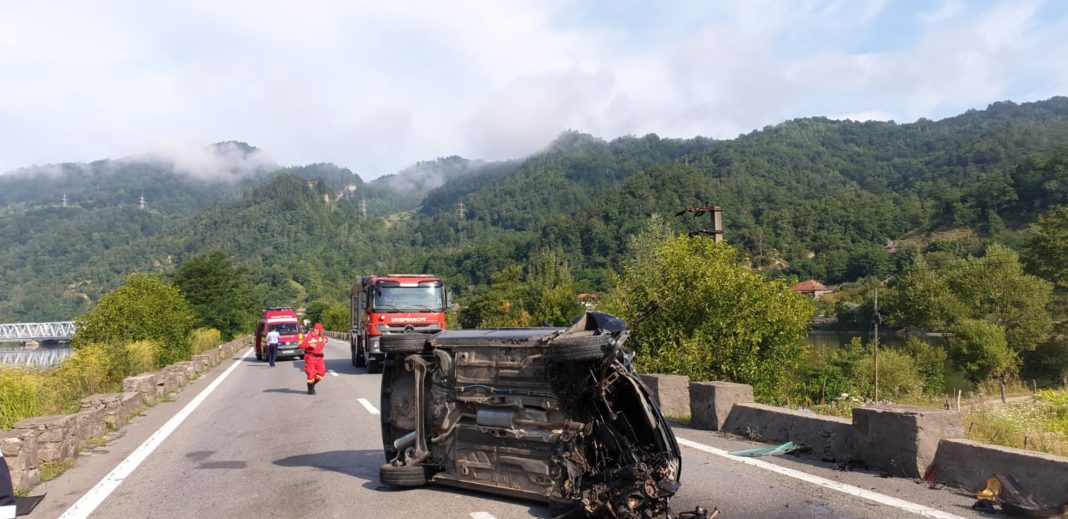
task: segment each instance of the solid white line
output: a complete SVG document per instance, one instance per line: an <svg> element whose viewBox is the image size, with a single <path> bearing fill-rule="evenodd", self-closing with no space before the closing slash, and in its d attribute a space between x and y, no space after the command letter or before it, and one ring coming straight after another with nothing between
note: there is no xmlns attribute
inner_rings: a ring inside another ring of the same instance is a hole
<svg viewBox="0 0 1068 519"><path fill-rule="evenodd" d="M379 410L372 405L367 399L360 397L362 398L358 398L359 403L372 415L378 415L380 414Z"/></svg>
<svg viewBox="0 0 1068 519"><path fill-rule="evenodd" d="M965 519L960 516L875 492L792 469L773 464L762 460L746 457L732 456L727 451L689 440L677 436L678 444L740 463L756 467L810 483L815 485L858 497L870 501L928 517L942 519Z"/></svg>
<svg viewBox="0 0 1068 519"><path fill-rule="evenodd" d="M251 348L202 391L180 411L148 438L99 482L61 515L59 519L81 519L89 517L102 502L198 407L243 361L253 353L255 349Z"/></svg>
<svg viewBox="0 0 1068 519"><path fill-rule="evenodd" d="M336 377L337 376L339 376L339 374L333 370L328 370L329 374Z"/></svg>
<svg viewBox="0 0 1068 519"><path fill-rule="evenodd" d="M471 512L470 515L472 519L496 519L494 516L486 512Z"/></svg>

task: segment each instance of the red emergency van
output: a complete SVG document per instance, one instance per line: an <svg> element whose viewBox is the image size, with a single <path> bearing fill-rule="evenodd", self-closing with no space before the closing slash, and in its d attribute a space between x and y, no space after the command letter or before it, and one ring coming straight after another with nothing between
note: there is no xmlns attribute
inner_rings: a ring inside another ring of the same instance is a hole
<svg viewBox="0 0 1068 519"><path fill-rule="evenodd" d="M303 338L303 332L298 318L295 311L292 307L269 307L263 309L255 334L255 351L257 360L267 360L267 335L269 331L276 330L280 335L277 357L304 357L303 352L299 347L300 343Z"/></svg>

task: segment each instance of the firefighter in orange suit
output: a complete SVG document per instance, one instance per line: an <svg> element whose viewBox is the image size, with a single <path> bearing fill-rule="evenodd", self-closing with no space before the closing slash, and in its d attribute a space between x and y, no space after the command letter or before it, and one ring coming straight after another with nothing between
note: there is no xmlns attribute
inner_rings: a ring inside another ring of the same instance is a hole
<svg viewBox="0 0 1068 519"><path fill-rule="evenodd" d="M324 349L328 339L325 335L323 327L320 323L316 323L311 332L305 336L300 347L305 351L305 369L307 377L307 391L310 396L316 394L315 389L315 385L325 376L326 372L324 358Z"/></svg>

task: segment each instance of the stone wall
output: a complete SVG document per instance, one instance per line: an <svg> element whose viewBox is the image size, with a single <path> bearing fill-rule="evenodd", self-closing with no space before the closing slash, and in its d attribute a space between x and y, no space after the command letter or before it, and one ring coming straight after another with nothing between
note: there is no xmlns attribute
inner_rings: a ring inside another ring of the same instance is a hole
<svg viewBox="0 0 1068 519"><path fill-rule="evenodd" d="M326 336L338 340L349 341L351 335L350 333L330 331L325 331Z"/></svg>
<svg viewBox="0 0 1068 519"><path fill-rule="evenodd" d="M146 373L124 379L122 393L92 395L82 399L80 411L70 415L48 416L29 418L16 423L11 430L0 433L0 449L8 462L14 488L30 488L40 482L40 468L42 464L70 460L77 457L81 449L90 439L119 428L147 406L154 405L162 397L175 391L251 344L251 338L245 337L224 344L216 348L194 356L191 360L173 364L157 372Z"/></svg>

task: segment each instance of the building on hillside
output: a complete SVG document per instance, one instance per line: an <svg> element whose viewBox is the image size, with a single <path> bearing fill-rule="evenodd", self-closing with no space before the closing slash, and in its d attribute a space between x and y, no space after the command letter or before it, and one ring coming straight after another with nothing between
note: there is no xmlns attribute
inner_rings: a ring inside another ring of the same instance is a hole
<svg viewBox="0 0 1068 519"><path fill-rule="evenodd" d="M814 280L808 280L797 283L791 287L792 291L811 297L815 299L833 292L824 285Z"/></svg>

